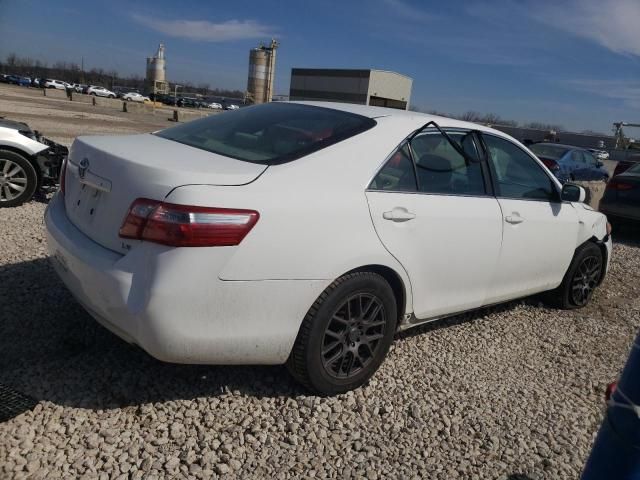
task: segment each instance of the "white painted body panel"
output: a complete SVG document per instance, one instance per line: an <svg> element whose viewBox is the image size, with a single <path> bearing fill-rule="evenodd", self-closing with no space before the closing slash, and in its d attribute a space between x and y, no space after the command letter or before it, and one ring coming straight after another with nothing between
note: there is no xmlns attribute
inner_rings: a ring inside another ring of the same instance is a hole
<svg viewBox="0 0 640 480"><path fill-rule="evenodd" d="M485 302L494 274L500 252L502 232L500 208L494 197L473 197L368 191L367 195L374 224L379 237L388 250L405 268L411 281L414 301L413 307L415 316L420 319L425 319L482 306ZM400 207L416 216L411 220L400 222L384 219L383 214Z"/></svg>
<svg viewBox="0 0 640 480"><path fill-rule="evenodd" d="M137 198L164 199L174 187L192 183L204 183L224 185L236 185L251 182L266 170L265 166L239 161L176 143L153 135L146 134L115 137L104 136L79 137L72 146L66 171L66 193L65 202L68 215L74 225L98 243L117 252L123 253L127 251L118 235L118 230L132 202ZM80 182L78 165L85 158L90 163L86 174L97 182L103 182L107 188L98 192L85 186ZM136 245L135 241L126 245Z"/></svg>
<svg viewBox="0 0 640 480"><path fill-rule="evenodd" d="M494 303L520 296L528 295L557 287L561 282L575 252L578 229L578 219L574 207L569 203L554 203L500 198L498 201L502 210L503 232L502 249L488 299L488 303ZM506 221L506 217L518 217L522 223L513 224Z"/></svg>
<svg viewBox="0 0 640 480"><path fill-rule="evenodd" d="M0 126L0 149L3 146L14 148L29 155L34 155L43 151L49 148L48 146L40 143L19 133L19 131L15 129Z"/></svg>
<svg viewBox="0 0 640 480"><path fill-rule="evenodd" d="M598 239L606 237L605 216L576 205L564 204L558 224L547 218L543 207L517 207L532 221L510 231L504 227L503 212L516 207L493 197L478 198L366 191L370 181L389 154L414 130L433 118L443 126L482 129L516 142L505 134L464 122L391 109L330 103L318 105L376 117L377 127L290 163L268 167L227 158L150 135L79 138L72 148L66 179L66 197L55 196L45 216L50 254L57 272L74 295L94 317L128 341L136 343L158 359L187 363L283 363L288 356L306 312L327 286L343 273L371 265L386 266L398 275L406 293L404 313L428 319L523 295L532 290L559 284L576 246L594 236ZM177 248L119 238L118 230L133 200L142 197L186 205L258 210L261 217L239 247ZM84 157L89 159L88 177L107 186L96 195L83 195L78 166ZM402 205L418 214L414 220L399 225L382 219L382 212ZM518 263L531 277L513 267ZM399 328L410 326L405 320Z"/></svg>
<svg viewBox="0 0 640 480"><path fill-rule="evenodd" d="M49 252L55 269L65 284L78 300L98 321L125 340L137 344L158 359L180 363L250 364L282 364L289 355L301 321L309 307L326 287L330 281L312 280L251 281L224 282L217 278L217 273L235 247L196 249L176 249L146 242L126 255L116 253L93 242L75 227L66 217L61 197L57 194L50 203L45 216Z"/></svg>

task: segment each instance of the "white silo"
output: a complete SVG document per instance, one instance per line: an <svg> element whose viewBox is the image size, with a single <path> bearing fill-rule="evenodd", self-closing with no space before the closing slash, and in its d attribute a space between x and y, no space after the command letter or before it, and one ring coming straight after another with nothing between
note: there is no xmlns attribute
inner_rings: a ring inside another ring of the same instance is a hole
<svg viewBox="0 0 640 480"><path fill-rule="evenodd" d="M156 56L147 58L146 80L151 93L168 93L168 85L166 81L166 66L164 52L165 46L160 42Z"/></svg>
<svg viewBox="0 0 640 480"><path fill-rule="evenodd" d="M279 45L273 38L269 46L261 45L250 50L248 79L247 90L247 99L251 102L256 104L268 102L272 100L274 89L276 50Z"/></svg>

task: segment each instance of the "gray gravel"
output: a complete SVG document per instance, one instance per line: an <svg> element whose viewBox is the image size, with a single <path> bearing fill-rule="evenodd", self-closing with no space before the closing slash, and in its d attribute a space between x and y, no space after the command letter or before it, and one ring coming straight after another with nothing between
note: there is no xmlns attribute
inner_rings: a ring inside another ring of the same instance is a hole
<svg viewBox="0 0 640 480"><path fill-rule="evenodd" d="M210 367L161 364L102 329L74 302L47 264L41 218L46 204L33 202L20 208L0 210L0 383L34 398L38 405L0 424L0 478L89 478L112 479L169 478L297 478L301 477L479 479L577 479L602 417L604 387L618 374L640 322L640 245L628 239L616 245L611 274L588 308L574 312L554 311L530 299L401 334L380 371L366 388L334 398L311 397L292 381L283 367Z"/></svg>

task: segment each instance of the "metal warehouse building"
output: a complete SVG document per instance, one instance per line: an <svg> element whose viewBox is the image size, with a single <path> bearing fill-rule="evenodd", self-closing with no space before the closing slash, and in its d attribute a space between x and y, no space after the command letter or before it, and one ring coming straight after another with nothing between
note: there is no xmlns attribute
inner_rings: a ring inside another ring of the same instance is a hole
<svg viewBox="0 0 640 480"><path fill-rule="evenodd" d="M406 110L409 105L412 86L412 78L395 72L378 70L346 69L315 69L293 68L291 76L290 93L290 100L300 100L333 101L394 108Z"/></svg>

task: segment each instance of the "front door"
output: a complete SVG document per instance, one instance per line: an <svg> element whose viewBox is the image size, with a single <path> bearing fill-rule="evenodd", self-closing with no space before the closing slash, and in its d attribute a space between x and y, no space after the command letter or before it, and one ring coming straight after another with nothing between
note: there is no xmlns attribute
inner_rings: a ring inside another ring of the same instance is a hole
<svg viewBox="0 0 640 480"><path fill-rule="evenodd" d="M536 161L517 145L506 139L488 134L482 134L489 151L495 189L502 215L503 229L502 248L492 287L487 300L492 303L519 297L554 288L560 284L574 254L578 228L578 215L570 202L561 202L557 186Z"/></svg>
<svg viewBox="0 0 640 480"><path fill-rule="evenodd" d="M393 154L374 179L366 193L375 229L386 249L403 265L410 279L414 302L414 314L419 319L427 319L479 307L485 302L499 256L502 236L502 217L498 201L488 192L484 171L486 166L465 161L439 132L427 130L411 142L411 153L406 145ZM475 144L466 131L450 131L451 137L469 151L475 151Z"/></svg>

